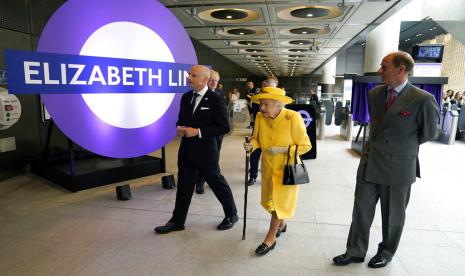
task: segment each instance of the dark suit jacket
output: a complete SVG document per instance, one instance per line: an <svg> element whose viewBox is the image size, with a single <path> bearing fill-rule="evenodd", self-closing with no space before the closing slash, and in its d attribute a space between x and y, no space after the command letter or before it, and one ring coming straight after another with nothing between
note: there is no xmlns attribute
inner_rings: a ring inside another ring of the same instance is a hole
<svg viewBox="0 0 465 276"><path fill-rule="evenodd" d="M184 94L181 100L181 105L178 118L176 125L197 128L201 131L202 138L197 137L182 137L178 155L178 161L182 161L185 157L191 162L200 166L207 166L210 164L218 163L219 159L219 155L216 137L228 133L230 128L225 102L214 92L208 89L192 115L190 113L191 108L190 104L192 99L193 91Z"/></svg>
<svg viewBox="0 0 465 276"><path fill-rule="evenodd" d="M406 185L415 182L419 166L418 159L419 145L435 138L439 114L437 103L435 99L431 94L408 83L397 98L395 102L387 112L385 106L387 94L387 85L379 86L369 91L369 109L371 118L369 138L364 148L357 175L366 181L374 183L392 185Z"/></svg>

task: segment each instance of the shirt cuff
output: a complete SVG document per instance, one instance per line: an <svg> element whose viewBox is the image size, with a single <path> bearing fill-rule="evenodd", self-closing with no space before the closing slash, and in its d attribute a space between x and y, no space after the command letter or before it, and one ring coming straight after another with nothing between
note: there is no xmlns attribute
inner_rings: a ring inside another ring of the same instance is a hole
<svg viewBox="0 0 465 276"><path fill-rule="evenodd" d="M199 138L202 138L201 132L200 128L198 129L199 133L198 134Z"/></svg>

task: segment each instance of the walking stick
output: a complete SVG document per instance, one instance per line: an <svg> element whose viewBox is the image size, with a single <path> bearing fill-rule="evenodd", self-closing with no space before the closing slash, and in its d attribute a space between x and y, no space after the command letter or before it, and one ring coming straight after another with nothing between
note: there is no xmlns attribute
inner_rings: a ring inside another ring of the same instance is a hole
<svg viewBox="0 0 465 276"><path fill-rule="evenodd" d="M248 151L246 151L246 157L245 176L245 183L244 204L244 210L243 227L243 231L242 240L245 240L246 238L246 224L247 208L248 188L248 176L249 166L250 152ZM246 143L250 143L250 137L245 137L245 139Z"/></svg>

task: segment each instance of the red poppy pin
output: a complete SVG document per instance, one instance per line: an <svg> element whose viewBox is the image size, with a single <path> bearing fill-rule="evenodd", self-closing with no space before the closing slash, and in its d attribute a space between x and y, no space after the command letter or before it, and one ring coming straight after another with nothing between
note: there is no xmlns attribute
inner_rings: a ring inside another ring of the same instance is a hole
<svg viewBox="0 0 465 276"><path fill-rule="evenodd" d="M400 114L402 116L410 116L411 114L411 112L409 111L401 111Z"/></svg>

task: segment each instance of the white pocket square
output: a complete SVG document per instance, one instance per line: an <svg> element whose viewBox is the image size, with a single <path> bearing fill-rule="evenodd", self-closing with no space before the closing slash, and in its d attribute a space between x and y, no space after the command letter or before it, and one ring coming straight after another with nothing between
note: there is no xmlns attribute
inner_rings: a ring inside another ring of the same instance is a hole
<svg viewBox="0 0 465 276"><path fill-rule="evenodd" d="M200 107L201 110L208 110L211 108L207 107Z"/></svg>

